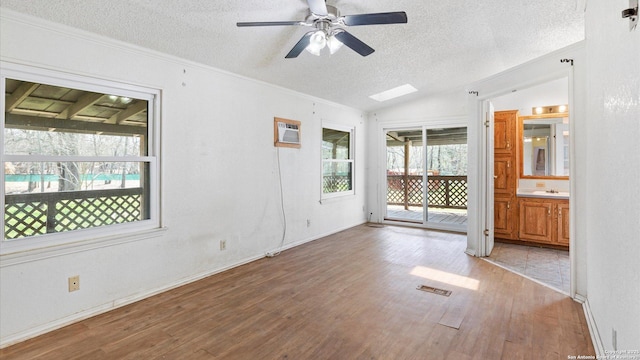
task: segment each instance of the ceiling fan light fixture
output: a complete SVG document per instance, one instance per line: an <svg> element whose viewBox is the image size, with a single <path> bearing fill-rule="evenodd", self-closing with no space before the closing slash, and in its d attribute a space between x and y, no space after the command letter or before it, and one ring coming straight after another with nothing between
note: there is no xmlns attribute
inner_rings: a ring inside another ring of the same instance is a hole
<svg viewBox="0 0 640 360"><path fill-rule="evenodd" d="M327 45L327 35L323 30L319 30L312 34L309 40L309 44L306 49L306 50L315 55L318 56L320 55L320 51Z"/></svg>
<svg viewBox="0 0 640 360"><path fill-rule="evenodd" d="M333 54L339 50L343 45L343 43L335 37L335 33L329 36L327 40L327 46L329 49L331 54Z"/></svg>
<svg viewBox="0 0 640 360"><path fill-rule="evenodd" d="M316 56L320 56L320 49L317 48L312 46L308 46L306 49L308 52Z"/></svg>
<svg viewBox="0 0 640 360"><path fill-rule="evenodd" d="M311 53L319 56L322 49L328 45L331 55L335 53L343 44L363 57L372 54L375 50L345 30L342 27L368 25L401 24L407 24L407 14L403 11L359 14L342 16L337 8L326 4L326 0L306 0L309 10L306 17L303 21L271 21L249 22L236 22L237 27L272 26L302 26L313 28L307 32L287 54L285 58L289 59L298 57L305 49Z"/></svg>

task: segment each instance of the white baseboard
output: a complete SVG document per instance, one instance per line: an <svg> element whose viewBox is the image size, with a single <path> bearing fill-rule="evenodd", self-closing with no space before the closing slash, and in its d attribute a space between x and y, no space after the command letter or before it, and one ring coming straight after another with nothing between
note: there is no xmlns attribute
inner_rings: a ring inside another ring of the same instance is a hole
<svg viewBox="0 0 640 360"><path fill-rule="evenodd" d="M262 254L243 259L232 264L194 275L152 290L115 300L69 316L7 336L3 336L0 342L0 349L44 334L59 329L63 327L86 319L136 302L147 298L173 289L202 279L248 263L264 258L266 256ZM365 222L359 222L355 224L337 229L296 242L285 244L280 251L292 248L362 224Z"/></svg>
<svg viewBox="0 0 640 360"><path fill-rule="evenodd" d="M270 253L275 254L285 250L293 248L304 244L309 242L314 241L333 234L361 225L366 223L366 221L360 221L360 222L340 228L321 234L313 236L309 238L294 242L290 243L285 243L283 246L266 253Z"/></svg>
<svg viewBox="0 0 640 360"><path fill-rule="evenodd" d="M590 334L593 345L596 353L596 358L600 359L605 357L605 353L603 344L597 327L595 319L590 309L588 298L583 297L576 294L576 298L580 297L585 300L582 304L586 320Z"/></svg>

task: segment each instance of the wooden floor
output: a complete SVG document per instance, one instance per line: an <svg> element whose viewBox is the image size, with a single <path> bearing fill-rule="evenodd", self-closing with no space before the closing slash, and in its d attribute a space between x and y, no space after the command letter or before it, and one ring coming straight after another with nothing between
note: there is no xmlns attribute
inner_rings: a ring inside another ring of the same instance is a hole
<svg viewBox="0 0 640 360"><path fill-rule="evenodd" d="M289 250L274 258L260 260L193 283L1 350L0 359L11 359L457 359L567 359L569 355L595 355L581 306L566 296L487 262L464 254L466 239L463 235L400 227L371 228L363 225ZM449 297L418 290L420 284L453 291Z"/></svg>

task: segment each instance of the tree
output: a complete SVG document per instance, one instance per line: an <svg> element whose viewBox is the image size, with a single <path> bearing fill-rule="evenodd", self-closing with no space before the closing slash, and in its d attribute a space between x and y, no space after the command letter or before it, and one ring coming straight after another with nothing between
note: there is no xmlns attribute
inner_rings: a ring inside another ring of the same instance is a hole
<svg viewBox="0 0 640 360"><path fill-rule="evenodd" d="M73 133L58 131L47 131L29 130L6 128L5 133L5 154L35 155L80 156L123 156L127 154L137 154L140 150L140 138L132 135L112 135ZM62 161L53 163L17 162L12 164L15 174L30 174L29 183L26 189L30 192L37 190L37 181L41 182L40 191L45 191L45 176L50 175L58 175L58 191L70 191L93 188L94 180L101 175L116 174L121 173L123 177L120 186L125 187L125 177L127 173L135 173L139 171L137 163Z"/></svg>

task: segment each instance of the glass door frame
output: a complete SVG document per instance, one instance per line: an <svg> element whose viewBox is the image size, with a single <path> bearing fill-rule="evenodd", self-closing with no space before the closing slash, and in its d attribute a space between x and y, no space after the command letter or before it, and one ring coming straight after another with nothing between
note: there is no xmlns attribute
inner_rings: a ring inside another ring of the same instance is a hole
<svg viewBox="0 0 640 360"><path fill-rule="evenodd" d="M422 171L422 219L420 222L413 220L398 218L387 218L388 204L387 205L388 188L388 180L387 157L388 153L387 148L387 133L395 131L420 131L421 133L423 159L426 159L425 135L426 133L424 126L409 126L405 127L401 127L387 128L383 129L383 134L384 142L383 146L384 150L384 172L383 191L384 193L382 199L384 199L382 212L384 221L396 222L409 225L409 224L422 226L426 223L427 213L427 207L428 203L426 195L426 188L425 184L426 178L426 174L424 160L421 165ZM408 155L405 151L404 158ZM406 188L407 184L405 182L404 187Z"/></svg>
<svg viewBox="0 0 640 360"><path fill-rule="evenodd" d="M429 210L428 203L428 177L426 169L427 153L427 130L432 129L463 127L468 128L468 118L464 117L457 117L409 123L383 123L379 124L380 136L379 166L380 172L378 195L379 199L378 210L381 215L380 219L382 223L424 228L457 232L467 233L467 224L463 225L447 223L436 223L428 221L428 214ZM424 164L423 179L423 219L421 223L413 222L409 222L386 218L387 210L387 177L386 154L387 149L386 142L387 132L391 131L406 130L418 130L422 131Z"/></svg>

